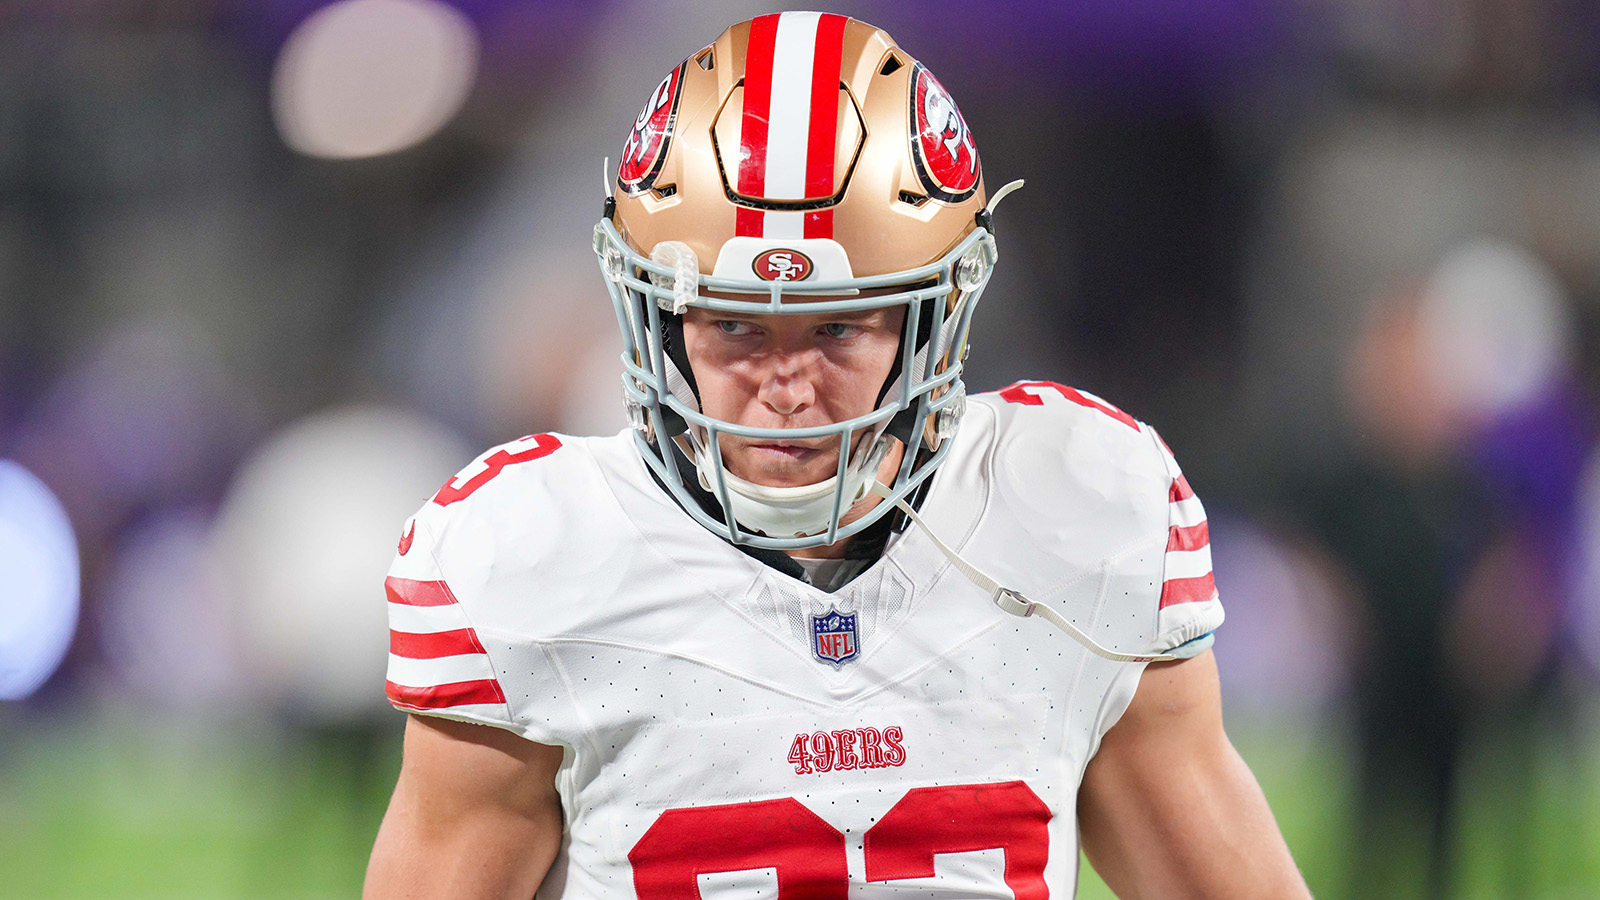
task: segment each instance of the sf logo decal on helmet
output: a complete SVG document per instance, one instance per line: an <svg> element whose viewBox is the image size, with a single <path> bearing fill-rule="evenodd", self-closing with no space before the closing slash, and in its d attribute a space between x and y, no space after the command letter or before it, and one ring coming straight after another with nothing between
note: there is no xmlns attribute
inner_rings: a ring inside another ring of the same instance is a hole
<svg viewBox="0 0 1600 900"><path fill-rule="evenodd" d="M918 64L911 79L913 156L919 176L931 196L950 202L958 202L967 198L978 188L981 172L978 155L970 130L951 96L926 68Z"/></svg>
<svg viewBox="0 0 1600 900"><path fill-rule="evenodd" d="M618 184L630 194L638 194L652 187L666 158L676 117L685 65L681 64L666 76L653 92L634 122L624 147L618 170Z"/></svg>
<svg viewBox="0 0 1600 900"><path fill-rule="evenodd" d="M777 281L784 282L805 280L813 271L813 261L803 253L797 250L779 248L766 251L756 256L751 265L756 275L766 281Z"/></svg>

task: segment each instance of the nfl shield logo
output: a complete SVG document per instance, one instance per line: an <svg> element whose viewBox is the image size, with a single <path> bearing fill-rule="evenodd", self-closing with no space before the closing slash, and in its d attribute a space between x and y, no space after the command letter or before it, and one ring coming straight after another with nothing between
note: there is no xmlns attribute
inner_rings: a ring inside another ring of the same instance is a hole
<svg viewBox="0 0 1600 900"><path fill-rule="evenodd" d="M856 613L844 614L831 607L827 613L811 615L813 638L813 652L817 659L837 667L859 656L859 646Z"/></svg>

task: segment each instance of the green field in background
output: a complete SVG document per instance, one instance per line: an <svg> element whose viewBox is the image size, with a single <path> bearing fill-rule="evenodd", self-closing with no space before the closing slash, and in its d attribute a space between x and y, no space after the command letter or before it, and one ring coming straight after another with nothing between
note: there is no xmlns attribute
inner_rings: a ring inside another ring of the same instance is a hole
<svg viewBox="0 0 1600 900"><path fill-rule="evenodd" d="M358 896L365 861L398 766L400 717L371 728L288 733L260 725L157 727L150 721L123 718L73 726L0 717L0 899L71 898L174 900L232 898L348 898ZM1468 900L1506 897L1575 900L1600 896L1600 739L1600 729L1586 727L1588 754L1574 772L1563 757L1535 741L1534 770L1524 779L1500 778L1515 755L1487 742L1473 748L1458 839L1456 897ZM1256 772L1313 890L1323 900L1344 897L1352 810L1348 756L1334 729L1234 727L1235 741ZM1502 813L1520 800L1505 793L1531 784L1531 819L1508 825ZM1101 900L1112 896L1085 865L1079 897ZM1513 835L1526 838L1521 870L1504 848Z"/></svg>
<svg viewBox="0 0 1600 900"><path fill-rule="evenodd" d="M398 767L402 718L397 714L390 728L372 731L302 733L292 736L246 723L215 731L186 727L160 734L131 722L8 738L0 747L5 759L0 786L0 899L97 898L168 900L231 898L349 898L359 896L364 865Z"/></svg>

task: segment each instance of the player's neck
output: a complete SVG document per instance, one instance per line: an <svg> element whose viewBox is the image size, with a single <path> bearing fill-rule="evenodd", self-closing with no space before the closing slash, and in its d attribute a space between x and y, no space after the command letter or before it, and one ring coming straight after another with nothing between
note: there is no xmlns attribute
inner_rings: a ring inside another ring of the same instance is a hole
<svg viewBox="0 0 1600 900"><path fill-rule="evenodd" d="M829 545L783 551L792 558L807 559L838 559L846 557L853 538L846 538ZM897 441L892 441L877 470L877 478L887 484L891 483L901 463L904 447ZM878 495L870 493L852 506L839 521L842 527L858 520L883 501Z"/></svg>

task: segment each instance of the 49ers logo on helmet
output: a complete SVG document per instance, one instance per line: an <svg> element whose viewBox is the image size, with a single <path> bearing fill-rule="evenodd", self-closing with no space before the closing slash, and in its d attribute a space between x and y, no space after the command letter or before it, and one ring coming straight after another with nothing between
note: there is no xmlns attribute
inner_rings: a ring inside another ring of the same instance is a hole
<svg viewBox="0 0 1600 900"><path fill-rule="evenodd" d="M981 169L975 143L964 119L950 95L930 72L919 63L915 66L911 80L912 101L911 105L913 157L919 177L930 196L949 202L960 202L971 196L979 184Z"/></svg>
<svg viewBox="0 0 1600 900"><path fill-rule="evenodd" d="M780 248L776 248L762 252L754 258L752 265L755 274L763 280L784 282L804 280L813 272L813 261L805 254L797 250Z"/></svg>
<svg viewBox="0 0 1600 900"><path fill-rule="evenodd" d="M671 139L681 90L681 84L687 60L667 75L656 88L634 122L624 147L618 170L618 185L630 195L640 193L652 187L663 166Z"/></svg>

